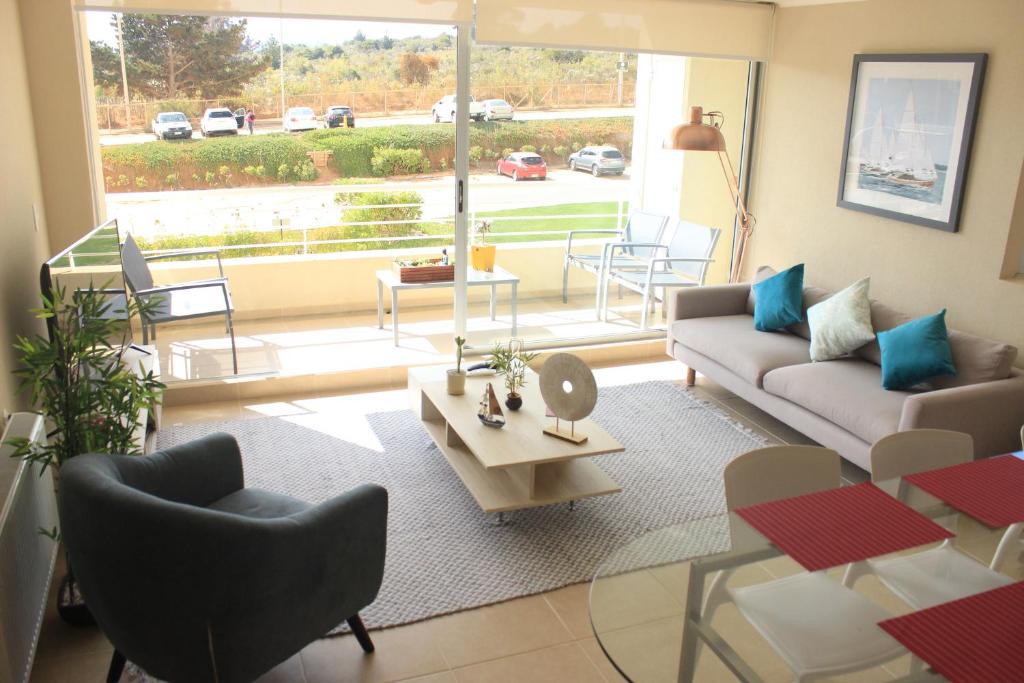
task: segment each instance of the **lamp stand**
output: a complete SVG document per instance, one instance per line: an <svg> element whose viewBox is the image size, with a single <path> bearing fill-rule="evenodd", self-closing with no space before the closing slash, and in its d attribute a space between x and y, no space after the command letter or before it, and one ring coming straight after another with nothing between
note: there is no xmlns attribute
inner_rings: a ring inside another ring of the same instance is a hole
<svg viewBox="0 0 1024 683"><path fill-rule="evenodd" d="M748 240L753 230L755 220L748 212L742 197L737 176L728 153L723 149L717 153L723 173L727 183L739 223L737 239L734 241L729 282L734 283L739 282L742 274L742 266Z"/></svg>

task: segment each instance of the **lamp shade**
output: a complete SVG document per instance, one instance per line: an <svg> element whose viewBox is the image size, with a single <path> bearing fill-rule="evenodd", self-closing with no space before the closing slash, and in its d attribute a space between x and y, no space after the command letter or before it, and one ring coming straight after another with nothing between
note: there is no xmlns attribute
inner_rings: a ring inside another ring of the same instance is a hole
<svg viewBox="0 0 1024 683"><path fill-rule="evenodd" d="M662 147L668 149L690 151L725 151L726 147L724 137L718 127L703 122L703 108L695 105L691 110L690 122L674 126Z"/></svg>

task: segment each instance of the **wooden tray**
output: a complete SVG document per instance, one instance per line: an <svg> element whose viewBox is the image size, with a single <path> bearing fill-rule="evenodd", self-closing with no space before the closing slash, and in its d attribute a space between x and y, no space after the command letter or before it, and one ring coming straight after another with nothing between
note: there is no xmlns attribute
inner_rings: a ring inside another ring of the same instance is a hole
<svg viewBox="0 0 1024 683"><path fill-rule="evenodd" d="M454 281L454 264L442 265L440 259L426 265L409 265L398 262L393 262L393 270L399 277L400 283L417 283Z"/></svg>

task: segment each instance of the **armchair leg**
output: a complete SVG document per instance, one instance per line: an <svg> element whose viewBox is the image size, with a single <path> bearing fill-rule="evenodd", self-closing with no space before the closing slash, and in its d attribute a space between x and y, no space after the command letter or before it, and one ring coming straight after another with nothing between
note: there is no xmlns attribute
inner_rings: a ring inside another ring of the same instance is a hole
<svg viewBox="0 0 1024 683"><path fill-rule="evenodd" d="M124 655L117 650L114 650L108 671L107 678L107 683L118 683L122 675L126 662Z"/></svg>
<svg viewBox="0 0 1024 683"><path fill-rule="evenodd" d="M372 653L375 649L371 639L358 613L346 620L359 644L366 653Z"/></svg>
<svg viewBox="0 0 1024 683"><path fill-rule="evenodd" d="M563 304L567 303L567 294L569 271L569 262L567 256L563 261L562 288L562 298Z"/></svg>

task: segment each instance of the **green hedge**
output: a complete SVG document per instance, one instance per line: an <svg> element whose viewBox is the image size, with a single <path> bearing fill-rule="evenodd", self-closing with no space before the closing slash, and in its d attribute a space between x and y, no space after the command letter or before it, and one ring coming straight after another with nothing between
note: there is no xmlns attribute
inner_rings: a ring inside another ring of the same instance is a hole
<svg viewBox="0 0 1024 683"><path fill-rule="evenodd" d="M282 134L236 136L176 142L160 141L104 147L101 152L108 189L169 189L186 186L223 185L226 166L235 182L246 177L288 182L314 180L318 175L305 154L312 150L331 150L331 167L342 177L365 177L420 172L431 168L448 169L455 153L455 126L448 124L322 129L299 135ZM633 121L630 117L474 123L469 127L472 163L489 163L508 150L536 148L550 164L565 163L565 155L587 144L612 144L630 157Z"/></svg>

